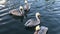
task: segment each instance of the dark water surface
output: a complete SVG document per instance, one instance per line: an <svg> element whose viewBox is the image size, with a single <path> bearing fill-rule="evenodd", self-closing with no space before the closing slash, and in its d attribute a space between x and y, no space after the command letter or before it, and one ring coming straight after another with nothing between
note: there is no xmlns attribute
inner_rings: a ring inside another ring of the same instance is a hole
<svg viewBox="0 0 60 34"><path fill-rule="evenodd" d="M44 0L36 0L38 1L34 0L28 0L29 4L31 4L31 9L29 13L28 14L28 18L23 20L25 21L24 22L20 22L20 21L19 17L18 19L16 19L10 15L9 14L8 12L13 9L17 9L21 4L23 7L24 3L24 0L8 0L6 7L2 9L0 9L0 34L33 34L35 32L32 30L26 30L24 26L24 24L26 21L27 20L31 18L34 18L35 17L35 13L38 12L42 13L41 14L41 25L43 26L47 26L49 29L47 33L48 34L60 34L60 0L54 0L56 1L52 0L49 0L49 2L47 2Z"/></svg>

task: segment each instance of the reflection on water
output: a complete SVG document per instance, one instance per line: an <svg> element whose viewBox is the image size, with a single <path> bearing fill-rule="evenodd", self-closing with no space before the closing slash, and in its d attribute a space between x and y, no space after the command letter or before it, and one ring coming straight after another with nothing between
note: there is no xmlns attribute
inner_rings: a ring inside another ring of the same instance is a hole
<svg viewBox="0 0 60 34"><path fill-rule="evenodd" d="M13 16L9 15L9 13L8 12L13 9L17 9L21 4L23 6L24 5L24 1L22 0L8 0L7 3L6 7L1 9L0 10L0 34L33 34L34 32L34 31L30 29L31 30L25 29L24 24L26 21L27 20L30 18L35 18L35 14L36 12L40 12L41 14L41 25L46 26L49 28L49 29L47 34L60 34L60 0L55 0L55 3L54 0L49 0L49 2L47 2L44 0L37 0L39 1L33 0L28 0L29 3L31 3L31 9L29 13L28 14L28 18L23 20L25 21L24 22L20 22L20 19L15 19ZM54 3L53 4L53 2L54 2Z"/></svg>

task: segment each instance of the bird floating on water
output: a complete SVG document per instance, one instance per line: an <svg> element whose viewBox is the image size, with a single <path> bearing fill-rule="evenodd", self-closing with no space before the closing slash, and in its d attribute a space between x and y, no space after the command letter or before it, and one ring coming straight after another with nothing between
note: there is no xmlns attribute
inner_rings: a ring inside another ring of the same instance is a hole
<svg viewBox="0 0 60 34"><path fill-rule="evenodd" d="M39 24L40 24L40 13L38 11L36 14L36 19L29 19L24 25L27 27L33 27Z"/></svg>
<svg viewBox="0 0 60 34"><path fill-rule="evenodd" d="M46 34L46 33L48 30L48 28L44 26L41 26L41 28L38 24L35 29L35 30L34 34Z"/></svg>
<svg viewBox="0 0 60 34"><path fill-rule="evenodd" d="M21 18L21 22L23 20L24 16L24 11L22 6L20 6L18 10L16 9L12 9L14 10L9 11L9 13L15 16L20 16Z"/></svg>
<svg viewBox="0 0 60 34"><path fill-rule="evenodd" d="M19 9L20 10L14 9L8 12L11 14L17 16L23 16L24 15L24 11L22 6L20 6Z"/></svg>
<svg viewBox="0 0 60 34"><path fill-rule="evenodd" d="M24 11L27 12L30 10L30 5L29 5L27 0L25 0Z"/></svg>

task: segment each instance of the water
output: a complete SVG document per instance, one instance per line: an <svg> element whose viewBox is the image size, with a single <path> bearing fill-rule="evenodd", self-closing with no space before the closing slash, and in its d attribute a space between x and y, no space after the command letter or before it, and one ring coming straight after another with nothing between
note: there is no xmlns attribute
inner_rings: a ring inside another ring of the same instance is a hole
<svg viewBox="0 0 60 34"><path fill-rule="evenodd" d="M49 28L47 34L60 34L60 0L54 0L56 1L52 0L49 0L49 2L47 2L44 0L36 0L38 1L34 0L28 0L29 4L31 4L31 9L29 13L28 14L28 18L23 20L25 21L24 22L20 22L20 19L19 18L17 19L10 15L9 14L8 12L13 9L17 9L21 4L23 7L24 3L24 0L8 0L8 1L5 8L1 9L0 10L0 34L33 34L34 32L34 30L29 29L31 30L27 29L27 31L24 26L24 24L26 21L27 20L31 18L34 18L35 17L35 13L38 12L40 12L41 16L41 24L39 25L46 26Z"/></svg>

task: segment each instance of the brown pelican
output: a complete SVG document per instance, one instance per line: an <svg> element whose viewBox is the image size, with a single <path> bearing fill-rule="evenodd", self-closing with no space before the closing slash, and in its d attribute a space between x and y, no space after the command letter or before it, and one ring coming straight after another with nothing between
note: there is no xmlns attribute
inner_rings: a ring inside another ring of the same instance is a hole
<svg viewBox="0 0 60 34"><path fill-rule="evenodd" d="M40 24L40 13L38 11L36 14L36 19L29 19L24 25L28 27L32 27L37 25Z"/></svg>
<svg viewBox="0 0 60 34"><path fill-rule="evenodd" d="M24 10L25 12L26 17L28 16L26 15L29 11L30 9L30 5L29 5L27 0L25 0Z"/></svg>
<svg viewBox="0 0 60 34"><path fill-rule="evenodd" d="M19 8L19 12L17 9L14 9L8 12L11 14L17 16L23 16L24 14L23 7L21 5Z"/></svg>
<svg viewBox="0 0 60 34"><path fill-rule="evenodd" d="M20 16L22 21L24 17L24 11L22 6L20 6L19 9L20 10L14 9L8 12L11 14L15 16Z"/></svg>
<svg viewBox="0 0 60 34"><path fill-rule="evenodd" d="M46 34L46 33L48 29L47 27L43 26L40 27L39 25L37 26L36 26L34 34Z"/></svg>
<svg viewBox="0 0 60 34"><path fill-rule="evenodd" d="M27 0L25 0L24 10L27 11L31 10L30 9L30 7Z"/></svg>

